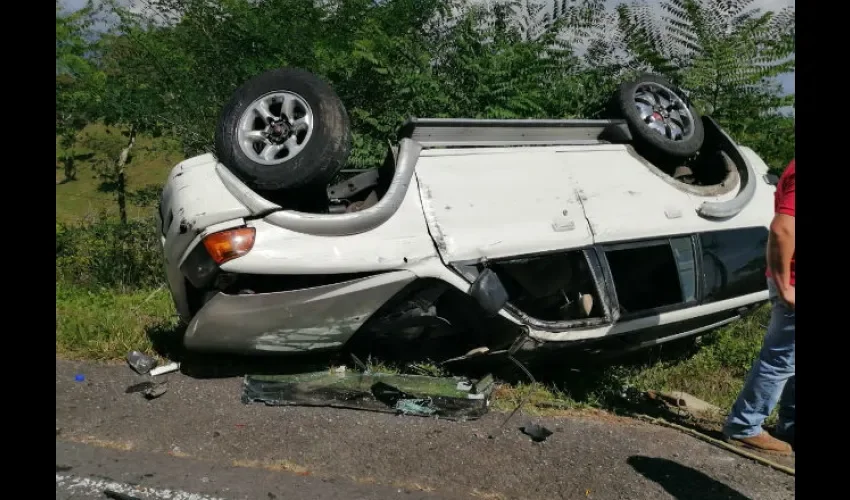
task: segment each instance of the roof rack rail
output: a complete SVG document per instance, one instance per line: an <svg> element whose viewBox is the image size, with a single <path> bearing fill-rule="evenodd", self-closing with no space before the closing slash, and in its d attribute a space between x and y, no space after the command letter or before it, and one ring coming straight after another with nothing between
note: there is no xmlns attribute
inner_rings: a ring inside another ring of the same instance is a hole
<svg viewBox="0 0 850 500"><path fill-rule="evenodd" d="M568 119L557 120L543 119L520 119L410 118L399 128L398 139L407 138L417 141L425 148L524 146L564 145L612 143L630 143L633 139L624 120L590 120Z"/></svg>

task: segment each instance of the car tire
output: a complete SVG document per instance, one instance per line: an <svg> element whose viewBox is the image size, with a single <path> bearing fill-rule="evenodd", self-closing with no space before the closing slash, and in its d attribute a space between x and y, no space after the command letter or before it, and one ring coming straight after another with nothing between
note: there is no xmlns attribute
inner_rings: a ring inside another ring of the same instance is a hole
<svg viewBox="0 0 850 500"><path fill-rule="evenodd" d="M325 186L346 163L351 147L351 134L348 115L340 99L328 84L309 72L294 68L283 68L265 72L251 79L238 88L222 111L215 134L215 152L218 160L252 189L268 192L300 190L311 187Z"/></svg>
<svg viewBox="0 0 850 500"><path fill-rule="evenodd" d="M679 159L690 157L696 154L702 146L705 134L702 119L681 90L666 79L655 75L645 74L638 78L621 84L614 97L614 105L618 114L625 119L637 146L649 149L651 153Z"/></svg>

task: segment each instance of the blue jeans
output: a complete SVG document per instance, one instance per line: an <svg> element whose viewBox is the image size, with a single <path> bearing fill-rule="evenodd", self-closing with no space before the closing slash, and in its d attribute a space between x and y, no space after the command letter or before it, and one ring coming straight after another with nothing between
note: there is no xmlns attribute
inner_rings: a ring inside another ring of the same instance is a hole
<svg viewBox="0 0 850 500"><path fill-rule="evenodd" d="M776 431L781 434L793 435L795 415L795 312L782 303L772 280L768 280L769 293L772 306L771 317L759 356L755 361L749 373L744 386L727 419L724 428L724 434L732 438L746 438L756 436L762 432L762 424L779 402L779 422Z"/></svg>

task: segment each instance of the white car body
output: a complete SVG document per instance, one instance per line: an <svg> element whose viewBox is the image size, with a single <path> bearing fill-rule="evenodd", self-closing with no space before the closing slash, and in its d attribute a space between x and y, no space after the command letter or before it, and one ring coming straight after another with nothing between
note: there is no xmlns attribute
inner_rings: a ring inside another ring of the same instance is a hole
<svg viewBox="0 0 850 500"><path fill-rule="evenodd" d="M641 347L705 331L730 322L767 300L763 250L773 213L774 186L767 179L768 166L749 148L736 145L712 120L703 119L714 134L716 148L724 150L737 169L724 195L681 185L637 155L627 136L608 138L625 127L618 121L550 121L418 120L402 131L398 147L387 159L393 178L378 203L355 213L308 214L286 210L254 193L209 154L185 160L172 169L163 192L159 213L168 282L179 316L189 324L183 342L191 349L242 352L298 352L341 348L380 311L416 283L440 283L458 296L467 295L482 263L561 252L582 251L598 289L590 292L601 308L595 318L540 320L510 301L498 311L498 319L480 321L508 331L504 340L493 341L490 351L544 344L557 346L633 335L632 347ZM608 256L618 248L639 248L649 241L660 247L669 243L676 260L683 296L679 302L636 313L622 309ZM255 228L255 240L249 252L218 266L216 282L199 291L189 280L190 255L205 255L203 239L214 233L240 227ZM704 262L706 236L736 230L737 246L722 249L711 265ZM239 294L226 284L242 278L269 284L265 289ZM718 264L708 284L706 266ZM745 262L734 264L738 250Z"/></svg>

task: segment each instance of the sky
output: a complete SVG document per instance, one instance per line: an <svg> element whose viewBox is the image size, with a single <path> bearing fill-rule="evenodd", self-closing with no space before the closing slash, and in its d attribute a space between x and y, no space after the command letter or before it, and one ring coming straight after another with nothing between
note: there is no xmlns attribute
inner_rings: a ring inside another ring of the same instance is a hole
<svg viewBox="0 0 850 500"><path fill-rule="evenodd" d="M777 11L788 6L795 6L796 0L754 0L752 6L764 10L772 10ZM786 93L795 93L795 77L794 73L783 75L779 79ZM62 0L62 4L71 12L85 6L86 0ZM661 0L647 0L648 4L660 7ZM622 0L607 0L607 3L612 7L622 2ZM547 4L551 5L554 0L544 0ZM127 3L134 3L133 0L126 0Z"/></svg>
<svg viewBox="0 0 850 500"><path fill-rule="evenodd" d="M758 7L765 11L768 10L772 10L777 11L783 8L791 6L795 7L796 0L754 0L754 7ZM791 73L780 76L779 80L786 92L790 94L795 92L795 73Z"/></svg>

